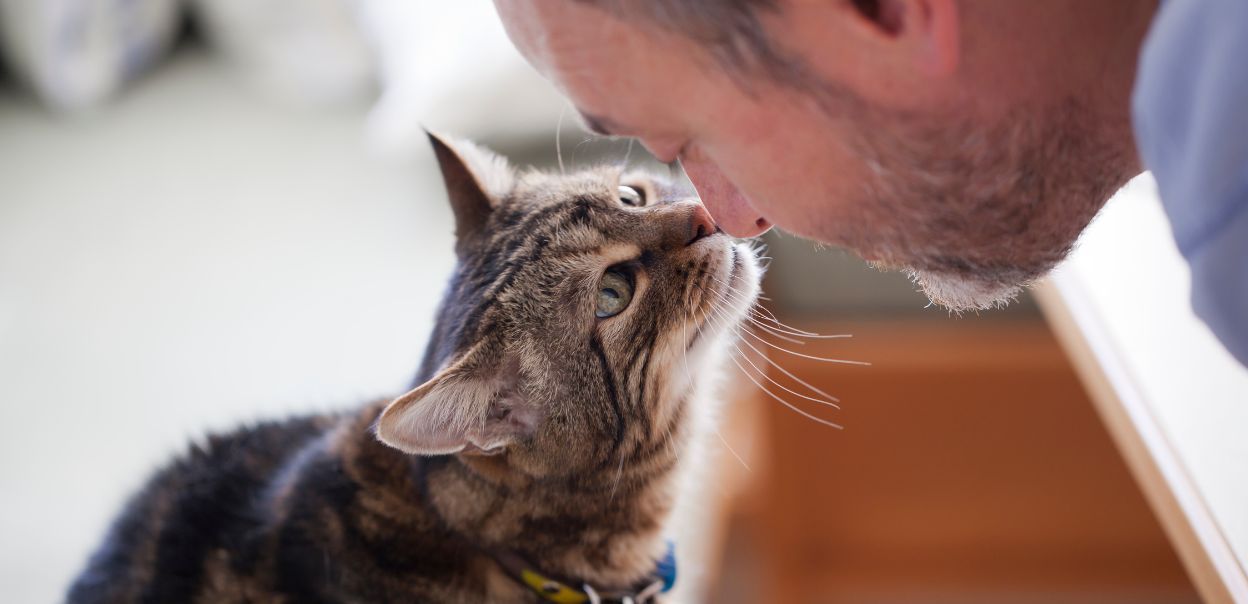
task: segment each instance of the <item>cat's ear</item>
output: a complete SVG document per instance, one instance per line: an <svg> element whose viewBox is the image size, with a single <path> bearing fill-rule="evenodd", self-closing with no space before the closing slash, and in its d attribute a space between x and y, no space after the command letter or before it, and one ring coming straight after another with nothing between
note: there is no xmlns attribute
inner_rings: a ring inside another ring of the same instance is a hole
<svg viewBox="0 0 1248 604"><path fill-rule="evenodd" d="M456 236L461 244L467 239L482 229L490 214L511 191L515 181L515 170L506 159L471 142L452 139L427 131L432 146L441 170L456 221Z"/></svg>
<svg viewBox="0 0 1248 604"><path fill-rule="evenodd" d="M510 444L536 432L541 410L520 395L518 384L518 368L507 363L487 371L469 368L472 362L465 360L445 369L428 381L390 403L382 413L377 423L376 434L383 443L414 455L441 455L461 453L488 454L497 453Z"/></svg>

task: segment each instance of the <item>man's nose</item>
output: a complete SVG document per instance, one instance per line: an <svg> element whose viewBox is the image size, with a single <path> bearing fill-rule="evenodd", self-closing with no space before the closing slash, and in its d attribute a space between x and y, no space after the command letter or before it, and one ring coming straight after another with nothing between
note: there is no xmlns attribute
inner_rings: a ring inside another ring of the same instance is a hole
<svg viewBox="0 0 1248 604"><path fill-rule="evenodd" d="M731 235L744 238L760 235L771 228L771 224L755 210L745 197L719 170L713 163L704 158L681 158L682 167L721 229Z"/></svg>

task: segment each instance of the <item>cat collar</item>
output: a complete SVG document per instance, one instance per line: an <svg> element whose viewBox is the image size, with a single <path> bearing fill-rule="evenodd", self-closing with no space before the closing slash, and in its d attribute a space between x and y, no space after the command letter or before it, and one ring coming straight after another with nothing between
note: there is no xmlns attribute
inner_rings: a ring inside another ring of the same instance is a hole
<svg viewBox="0 0 1248 604"><path fill-rule="evenodd" d="M657 564L655 569L641 584L639 589L616 591L596 589L587 583L582 583L580 588L573 587L574 582L557 580L535 570L515 553L497 554L493 557L509 576L530 589L545 601L561 604L599 604L609 602L618 602L622 604L644 604L652 602L659 593L665 593L673 587L676 579L676 565L674 543L668 540L666 554Z"/></svg>

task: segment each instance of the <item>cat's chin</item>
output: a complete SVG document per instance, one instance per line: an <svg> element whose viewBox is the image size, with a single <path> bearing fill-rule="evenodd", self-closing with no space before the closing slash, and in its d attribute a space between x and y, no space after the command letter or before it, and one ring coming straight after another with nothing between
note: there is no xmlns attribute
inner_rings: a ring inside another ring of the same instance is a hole
<svg viewBox="0 0 1248 604"><path fill-rule="evenodd" d="M702 348L705 343L717 340L726 335L734 333L747 318L758 297L760 289L761 271L753 249L746 243L729 243L724 246L720 262L715 271L716 275L710 283L714 293L709 300L708 318L697 327L697 333L689 345L689 349Z"/></svg>
<svg viewBox="0 0 1248 604"><path fill-rule="evenodd" d="M733 243L728 246L726 266L727 275L723 285L725 296L728 302L720 307L738 324L746 319L751 308L756 304L759 293L762 272L753 249L747 243Z"/></svg>

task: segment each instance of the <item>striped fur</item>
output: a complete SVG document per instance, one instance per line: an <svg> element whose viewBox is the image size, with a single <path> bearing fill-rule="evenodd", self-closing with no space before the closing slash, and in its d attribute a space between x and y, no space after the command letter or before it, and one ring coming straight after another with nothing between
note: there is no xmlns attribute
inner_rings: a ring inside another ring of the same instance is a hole
<svg viewBox="0 0 1248 604"><path fill-rule="evenodd" d="M753 303L759 274L751 251L721 236L690 237L696 203L661 183L603 168L566 176L514 170L487 150L433 138L457 220L458 265L450 281L414 390L394 400L367 404L354 413L289 419L210 438L161 471L130 502L69 592L68 602L537 602L537 597L506 577L488 552L513 551L552 576L616 589L645 579L664 550L663 530L675 500L680 454L687 449L710 359ZM606 319L595 318L595 297L604 271L614 266L632 271L635 296L623 313ZM621 178L648 192L646 207L625 207L618 197Z"/></svg>

